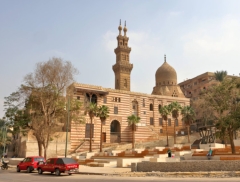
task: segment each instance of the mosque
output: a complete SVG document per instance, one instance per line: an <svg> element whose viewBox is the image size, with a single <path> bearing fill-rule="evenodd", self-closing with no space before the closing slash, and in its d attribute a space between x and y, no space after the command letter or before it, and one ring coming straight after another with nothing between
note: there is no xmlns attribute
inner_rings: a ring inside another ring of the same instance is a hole
<svg viewBox="0 0 240 182"><path fill-rule="evenodd" d="M159 113L159 108L172 102L176 101L183 106L190 105L190 99L185 97L179 86L177 84L177 74L174 68L168 64L165 55L163 63L156 71L155 78L155 85L151 94L140 93L131 91L131 73L133 66L130 61L130 55L131 49L128 45L129 37L127 37L127 30L126 23L123 29L120 23L118 28L119 34L117 37L117 47L114 51L116 55L116 61L112 68L115 75L115 87L114 89L93 85L78 83L73 83L74 90L74 97L79 100L84 104L88 101L95 102L98 106L103 105L109 106L110 111L109 116L103 126L102 132L100 135L100 129L101 123L99 118L94 117L93 122L92 149L99 149L100 137L101 136L104 143L126 143L132 141L132 131L127 121L127 117L134 114L141 118L140 123L137 124L135 139L136 142L143 141L156 140L160 136L166 135L166 128L168 128L168 135L179 135L183 134L184 136L185 127L180 115L179 120L173 120L170 115L166 124ZM90 127L90 120L87 115L85 124L77 124L72 122L71 127L71 133L70 137L71 143L71 151L83 151L89 149Z"/></svg>

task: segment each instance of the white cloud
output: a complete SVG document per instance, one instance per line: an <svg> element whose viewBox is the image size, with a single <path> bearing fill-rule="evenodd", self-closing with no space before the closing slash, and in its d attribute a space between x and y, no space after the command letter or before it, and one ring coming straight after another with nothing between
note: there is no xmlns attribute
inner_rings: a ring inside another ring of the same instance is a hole
<svg viewBox="0 0 240 182"><path fill-rule="evenodd" d="M184 40L183 50L183 54L186 59L185 65L192 68L190 76L187 72L185 76L189 78L208 71L227 70L229 74L237 74L240 72L236 65L237 65L240 59L240 53L239 49L240 45L240 24L239 20L230 15L228 15L219 22L214 22L205 24L204 28L200 28L188 33L181 38Z"/></svg>

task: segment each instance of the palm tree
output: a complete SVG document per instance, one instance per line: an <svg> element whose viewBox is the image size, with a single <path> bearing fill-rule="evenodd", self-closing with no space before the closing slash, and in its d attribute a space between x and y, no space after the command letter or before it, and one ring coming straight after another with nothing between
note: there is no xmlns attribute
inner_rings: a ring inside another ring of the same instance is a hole
<svg viewBox="0 0 240 182"><path fill-rule="evenodd" d="M90 119L90 141L89 152L92 152L92 121L95 116L96 116L98 108L97 107L96 103L94 103L90 102L88 106L86 107L85 114L88 114Z"/></svg>
<svg viewBox="0 0 240 182"><path fill-rule="evenodd" d="M213 74L215 74L215 77L217 81L222 82L227 75L227 71L217 71Z"/></svg>
<svg viewBox="0 0 240 182"><path fill-rule="evenodd" d="M135 136L136 124L139 123L140 119L141 118L133 114L132 115L127 117L128 123L131 127L132 125L132 149L134 149L135 145Z"/></svg>
<svg viewBox="0 0 240 182"><path fill-rule="evenodd" d="M168 135L168 123L167 122L168 116L171 112L170 113L170 109L168 105L166 105L164 106L159 109L159 113L160 113L164 121L165 119L166 123L166 127L167 141L167 146L169 146Z"/></svg>
<svg viewBox="0 0 240 182"><path fill-rule="evenodd" d="M176 142L176 130L175 132L176 128L175 130L176 124L176 120L177 120L179 116L179 112L180 113L182 109L181 105L177 102L171 102L173 103L169 104L170 112L172 113L172 117L175 119L174 122L174 145Z"/></svg>
<svg viewBox="0 0 240 182"><path fill-rule="evenodd" d="M182 116L183 116L182 118L187 127L188 133L188 143L190 143L190 138L189 134L190 132L189 130L190 126L194 121L195 113L192 107L190 106L184 106L181 111Z"/></svg>
<svg viewBox="0 0 240 182"><path fill-rule="evenodd" d="M104 105L100 106L99 105L97 112L97 117L99 117L101 121L101 125L100 138L100 152L102 152L102 125L106 120L108 116L109 118L109 107L108 107Z"/></svg>

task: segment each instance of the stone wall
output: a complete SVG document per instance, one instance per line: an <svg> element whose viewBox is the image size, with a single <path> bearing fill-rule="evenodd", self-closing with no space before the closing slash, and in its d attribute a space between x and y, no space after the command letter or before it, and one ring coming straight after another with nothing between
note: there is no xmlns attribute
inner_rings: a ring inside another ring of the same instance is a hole
<svg viewBox="0 0 240 182"><path fill-rule="evenodd" d="M38 144L35 137L33 135L31 130L26 136L22 136L17 139L15 143L15 150L14 155L17 155L17 157L26 158L24 157L31 156L38 156ZM57 132L51 137L51 142L50 140L48 148L47 153L47 157L51 157L64 156L65 152L66 134L66 132ZM69 151L71 146L70 137L71 133L69 131L68 134L68 142L67 149L69 153ZM12 157L12 154L11 156L9 152L9 157ZM44 154L43 152L42 156Z"/></svg>
<svg viewBox="0 0 240 182"><path fill-rule="evenodd" d="M159 162L150 162L132 163L131 168L133 173L135 171L142 172L150 172L154 171L167 172L190 172L209 171L239 171L240 169L240 161L211 161L205 160L207 161L194 161L174 162L169 163Z"/></svg>

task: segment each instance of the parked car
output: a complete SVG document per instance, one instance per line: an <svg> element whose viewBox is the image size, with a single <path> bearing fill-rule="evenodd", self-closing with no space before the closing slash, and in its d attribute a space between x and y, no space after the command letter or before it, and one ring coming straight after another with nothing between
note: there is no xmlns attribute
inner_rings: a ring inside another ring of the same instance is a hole
<svg viewBox="0 0 240 182"><path fill-rule="evenodd" d="M51 172L52 174L55 173L55 175L59 176L62 173L66 173L70 175L74 173L78 173L79 171L79 165L74 159L70 158L50 158L45 162L43 162L39 163L37 170L38 170L38 174L42 174L44 172Z"/></svg>
<svg viewBox="0 0 240 182"><path fill-rule="evenodd" d="M45 162L45 158L41 156L29 156L31 157L27 157L17 165L17 172L20 172L22 170L27 170L28 174L29 173L37 169L38 165L39 162L41 161Z"/></svg>

